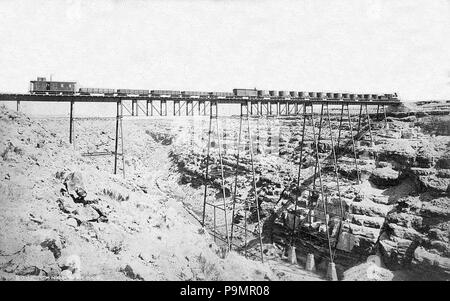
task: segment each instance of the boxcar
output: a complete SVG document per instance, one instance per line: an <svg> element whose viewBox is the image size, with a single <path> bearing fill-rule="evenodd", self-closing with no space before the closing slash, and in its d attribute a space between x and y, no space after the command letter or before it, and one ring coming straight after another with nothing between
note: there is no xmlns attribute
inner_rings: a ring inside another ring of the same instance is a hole
<svg viewBox="0 0 450 301"><path fill-rule="evenodd" d="M342 93L334 93L333 95L335 99L342 99L343 98Z"/></svg>
<svg viewBox="0 0 450 301"><path fill-rule="evenodd" d="M35 94L74 94L76 87L76 82L49 81L48 81L43 77L38 77L36 81L30 81L30 93Z"/></svg>

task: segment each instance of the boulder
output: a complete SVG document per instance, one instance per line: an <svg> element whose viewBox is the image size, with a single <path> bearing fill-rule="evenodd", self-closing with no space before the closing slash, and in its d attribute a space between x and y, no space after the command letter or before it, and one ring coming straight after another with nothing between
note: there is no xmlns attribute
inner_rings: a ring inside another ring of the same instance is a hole
<svg viewBox="0 0 450 301"><path fill-rule="evenodd" d="M384 187L395 186L399 184L399 172L389 167L384 167L382 168L376 168L372 173L369 179L371 182L380 187Z"/></svg>
<svg viewBox="0 0 450 301"><path fill-rule="evenodd" d="M7 272L22 276L40 276L55 277L60 274L60 269L55 260L54 256L51 251L38 245L26 245L20 252L16 254L5 264L1 266L1 269Z"/></svg>
<svg viewBox="0 0 450 301"><path fill-rule="evenodd" d="M429 192L435 195L445 195L450 196L450 178L439 178L435 175L431 175L427 176L419 176L417 179L420 188L422 192Z"/></svg>
<svg viewBox="0 0 450 301"><path fill-rule="evenodd" d="M65 187L68 194L72 197L75 202L84 202L84 200L87 194L86 191L83 181L83 178L81 173L77 172L72 172L65 177L64 182Z"/></svg>
<svg viewBox="0 0 450 301"><path fill-rule="evenodd" d="M89 205L87 206L79 206L76 211L74 217L81 222L96 221L97 221L100 216L98 212L90 206Z"/></svg>

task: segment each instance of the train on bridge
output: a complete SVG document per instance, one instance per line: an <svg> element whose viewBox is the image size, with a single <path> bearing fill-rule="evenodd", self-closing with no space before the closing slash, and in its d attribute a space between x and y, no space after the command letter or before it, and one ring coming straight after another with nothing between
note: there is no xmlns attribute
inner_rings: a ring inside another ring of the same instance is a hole
<svg viewBox="0 0 450 301"><path fill-rule="evenodd" d="M131 89L114 89L94 88L78 87L77 82L47 81L45 77L38 77L36 81L30 81L30 93L38 95L81 95L104 96L150 97L169 98L200 98L223 99L253 99L257 100L286 99L302 99L356 101L398 101L398 93L372 94L339 93L337 92L315 92L293 91L262 90L254 89L235 89L231 92L215 92L193 91L161 90Z"/></svg>

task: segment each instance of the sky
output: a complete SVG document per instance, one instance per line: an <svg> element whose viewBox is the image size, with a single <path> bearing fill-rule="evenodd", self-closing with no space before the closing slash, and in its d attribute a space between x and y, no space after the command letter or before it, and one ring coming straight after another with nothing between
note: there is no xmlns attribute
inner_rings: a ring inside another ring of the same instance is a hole
<svg viewBox="0 0 450 301"><path fill-rule="evenodd" d="M235 88L254 88L272 90L325 91L341 91L367 93L385 93L397 91L403 100L438 99L450 99L450 0L300 0L296 1L284 0L168 0L140 1L98 0L92 1L70 0L0 0L0 92L27 92L30 80L43 76L57 80L74 80L84 87L229 91Z"/></svg>

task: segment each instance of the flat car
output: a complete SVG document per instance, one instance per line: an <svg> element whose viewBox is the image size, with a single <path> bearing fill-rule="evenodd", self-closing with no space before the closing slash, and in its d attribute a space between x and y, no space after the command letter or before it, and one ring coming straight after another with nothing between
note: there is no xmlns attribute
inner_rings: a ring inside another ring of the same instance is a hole
<svg viewBox="0 0 450 301"><path fill-rule="evenodd" d="M258 96L257 91L256 89L233 89L233 93L235 96L242 97L256 97Z"/></svg>
<svg viewBox="0 0 450 301"><path fill-rule="evenodd" d="M149 94L149 90L130 89L117 89L117 94L120 96L132 96L136 95L141 96L148 96Z"/></svg>
<svg viewBox="0 0 450 301"><path fill-rule="evenodd" d="M192 97L192 98L207 97L209 94L209 92L197 91L182 91L181 94L184 97Z"/></svg>
<svg viewBox="0 0 450 301"><path fill-rule="evenodd" d="M79 91L80 95L89 95L93 94L108 95L114 95L115 93L115 89L96 88L79 88Z"/></svg>
<svg viewBox="0 0 450 301"><path fill-rule="evenodd" d="M208 93L210 97L215 98L230 98L234 96L235 95L231 92L210 92Z"/></svg>
<svg viewBox="0 0 450 301"><path fill-rule="evenodd" d="M181 96L181 91L171 90L152 90L150 91L151 95L155 96L168 97L177 97Z"/></svg>

